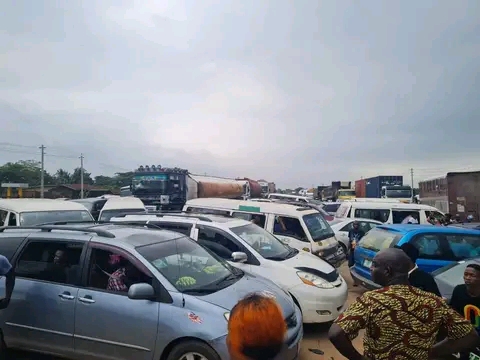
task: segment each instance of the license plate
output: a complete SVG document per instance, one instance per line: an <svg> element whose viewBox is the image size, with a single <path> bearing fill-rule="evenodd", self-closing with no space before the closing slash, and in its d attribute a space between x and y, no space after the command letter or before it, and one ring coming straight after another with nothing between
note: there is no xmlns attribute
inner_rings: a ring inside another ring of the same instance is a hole
<svg viewBox="0 0 480 360"><path fill-rule="evenodd" d="M363 264L364 266L365 267L370 268L372 264L372 261L370 260L364 260Z"/></svg>

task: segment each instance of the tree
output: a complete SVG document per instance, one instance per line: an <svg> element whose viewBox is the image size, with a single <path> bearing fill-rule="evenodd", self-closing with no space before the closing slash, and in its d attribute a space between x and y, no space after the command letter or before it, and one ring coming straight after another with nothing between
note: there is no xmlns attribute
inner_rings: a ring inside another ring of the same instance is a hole
<svg viewBox="0 0 480 360"><path fill-rule="evenodd" d="M134 173L132 172L119 172L121 173L116 173L115 176L116 186L119 187L131 185L133 179Z"/></svg>
<svg viewBox="0 0 480 360"><path fill-rule="evenodd" d="M97 176L95 176L94 181L94 182L96 186L107 187L116 187L116 181L115 177L112 177L101 175Z"/></svg>
<svg viewBox="0 0 480 360"><path fill-rule="evenodd" d="M63 169L58 169L55 174L54 176L55 180L55 183L60 185L61 184L70 184L71 182L71 174L67 171Z"/></svg>
<svg viewBox="0 0 480 360"><path fill-rule="evenodd" d="M81 182L81 169L82 168L79 167L75 168L70 178L71 184L80 184ZM83 173L83 180L84 184L94 185L94 181L91 176L91 173L87 172L84 168Z"/></svg>
<svg viewBox="0 0 480 360"><path fill-rule="evenodd" d="M23 160L13 163L9 162L0 167L0 183L26 183L30 186L38 186L41 181L41 166L39 162L34 160ZM55 180L48 172L44 171L44 185L51 185L55 184Z"/></svg>

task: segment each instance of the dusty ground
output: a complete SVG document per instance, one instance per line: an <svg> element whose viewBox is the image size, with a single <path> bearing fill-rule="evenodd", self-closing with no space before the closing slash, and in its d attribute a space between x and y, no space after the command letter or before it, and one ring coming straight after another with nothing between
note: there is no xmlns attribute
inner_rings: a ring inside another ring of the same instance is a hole
<svg viewBox="0 0 480 360"><path fill-rule="evenodd" d="M301 360L344 360L346 358L339 354L329 341L327 335L330 324L323 324L319 325L306 325L304 329L305 332L304 339L301 346L300 357ZM348 284L349 290L348 304L352 303L360 295L365 291L360 286L356 287L353 287L352 280L349 274L348 268L345 263L340 269L342 275ZM360 336L353 341L358 350L362 350L362 339L363 341L362 332ZM319 349L323 351L325 355L318 355L313 353L308 349Z"/></svg>

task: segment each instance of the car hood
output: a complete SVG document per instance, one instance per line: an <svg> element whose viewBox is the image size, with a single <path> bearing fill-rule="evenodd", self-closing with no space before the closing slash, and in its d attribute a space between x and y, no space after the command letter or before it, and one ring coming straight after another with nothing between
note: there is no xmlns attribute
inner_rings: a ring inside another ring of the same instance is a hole
<svg viewBox="0 0 480 360"><path fill-rule="evenodd" d="M299 251L297 255L291 258L285 260L280 263L293 268L303 267L312 268L321 271L325 273L330 273L336 269L327 262L316 256L308 252L303 251Z"/></svg>
<svg viewBox="0 0 480 360"><path fill-rule="evenodd" d="M274 297L282 309L283 313L286 318L290 316L295 311L293 299L285 292L269 280L246 273L243 277L233 285L211 294L199 297L199 299L224 308L229 311L243 298L250 293L264 293L265 295Z"/></svg>

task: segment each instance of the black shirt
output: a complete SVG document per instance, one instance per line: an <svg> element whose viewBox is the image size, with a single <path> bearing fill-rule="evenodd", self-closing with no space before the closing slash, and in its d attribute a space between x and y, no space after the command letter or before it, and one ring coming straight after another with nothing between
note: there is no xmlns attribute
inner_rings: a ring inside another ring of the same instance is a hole
<svg viewBox="0 0 480 360"><path fill-rule="evenodd" d="M438 296L441 296L438 286L434 279L432 275L418 268L410 273L409 277L409 281L411 285L424 291L432 293Z"/></svg>
<svg viewBox="0 0 480 360"><path fill-rule="evenodd" d="M480 297L473 297L467 293L467 289L465 284L461 284L456 286L453 291L450 303L451 307L455 310L461 315L472 323L478 333L480 333Z"/></svg>

